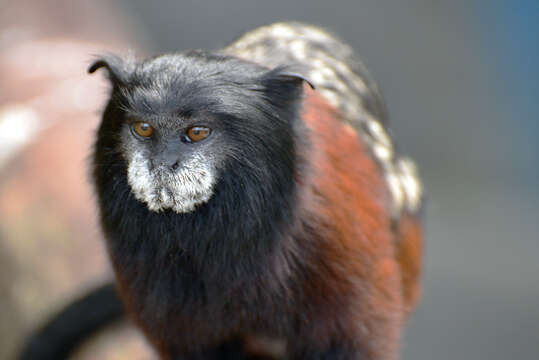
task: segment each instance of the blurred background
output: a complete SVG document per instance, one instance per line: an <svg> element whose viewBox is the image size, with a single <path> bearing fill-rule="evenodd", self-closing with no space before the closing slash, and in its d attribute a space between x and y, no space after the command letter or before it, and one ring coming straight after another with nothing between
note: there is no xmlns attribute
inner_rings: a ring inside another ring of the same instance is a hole
<svg viewBox="0 0 539 360"><path fill-rule="evenodd" d="M80 2L65 0L0 0L0 247L0 359L10 359L27 332L73 298L110 277L88 180L87 165L93 133L108 90L102 75L90 77L84 73L93 55L107 51L125 53L132 49L139 56L192 48L218 49L245 31L273 21L298 20L325 26L354 47L380 85L389 108L391 128L401 149L418 162L428 195L426 218L427 235L423 301L409 323L402 346L404 360L537 358L539 351L539 140L539 1L463 0L444 1L414 0L304 0L300 1L202 0L128 0ZM76 359L149 359L151 355L135 330L124 324L95 340Z"/></svg>

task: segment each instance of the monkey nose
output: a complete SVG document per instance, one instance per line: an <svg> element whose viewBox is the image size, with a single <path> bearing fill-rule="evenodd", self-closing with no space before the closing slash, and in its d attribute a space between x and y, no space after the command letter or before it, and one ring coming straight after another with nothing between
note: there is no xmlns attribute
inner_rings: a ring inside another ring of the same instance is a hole
<svg viewBox="0 0 539 360"><path fill-rule="evenodd" d="M156 147L154 155L154 166L170 170L175 171L181 166L182 160L182 154L181 143L174 141L168 141L160 144Z"/></svg>
<svg viewBox="0 0 539 360"><path fill-rule="evenodd" d="M161 168L170 169L175 171L176 170L180 167L180 161L177 159L160 159L155 162L155 164L156 166Z"/></svg>
<svg viewBox="0 0 539 360"><path fill-rule="evenodd" d="M153 162L154 166L159 168L166 169L177 170L180 166L180 160L178 156L177 155L169 154L161 154L155 157Z"/></svg>

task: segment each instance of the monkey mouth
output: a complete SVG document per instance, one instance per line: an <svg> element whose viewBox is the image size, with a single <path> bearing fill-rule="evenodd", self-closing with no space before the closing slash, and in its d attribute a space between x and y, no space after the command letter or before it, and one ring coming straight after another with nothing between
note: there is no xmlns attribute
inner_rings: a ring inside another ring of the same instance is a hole
<svg viewBox="0 0 539 360"><path fill-rule="evenodd" d="M175 171L169 169L159 168L150 169L146 161L142 162L137 156L133 156L128 167L128 182L135 197L139 200L145 203L150 211L159 212L167 210L172 210L177 213L186 213L194 211L197 206L208 201L213 194L213 189L215 181L215 177L208 166L200 166L201 162L197 161L196 167L188 162Z"/></svg>

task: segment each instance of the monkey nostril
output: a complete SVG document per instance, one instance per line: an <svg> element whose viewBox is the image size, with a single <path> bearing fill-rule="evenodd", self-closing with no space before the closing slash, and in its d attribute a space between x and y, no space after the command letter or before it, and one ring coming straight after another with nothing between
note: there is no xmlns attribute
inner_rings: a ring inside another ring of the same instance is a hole
<svg viewBox="0 0 539 360"><path fill-rule="evenodd" d="M174 170L177 170L179 166L179 161L177 161L170 167Z"/></svg>

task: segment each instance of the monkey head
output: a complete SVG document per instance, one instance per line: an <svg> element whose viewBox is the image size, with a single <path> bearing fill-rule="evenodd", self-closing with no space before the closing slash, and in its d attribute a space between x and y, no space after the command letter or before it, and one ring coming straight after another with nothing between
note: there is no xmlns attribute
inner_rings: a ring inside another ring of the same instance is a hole
<svg viewBox="0 0 539 360"><path fill-rule="evenodd" d="M280 176L290 179L293 171L294 137L302 91L302 78L282 68L272 70L227 56L213 55L199 51L191 51L187 53L161 56L137 64L133 59L125 60L111 55L101 58L90 67L89 73L103 67L107 68L113 87L110 107L118 110L106 112L100 132L111 142L108 147L120 154L124 162L127 181L134 196L152 211L158 212L170 209L177 213L193 212L196 207L209 201L223 183L223 177L238 177L229 180L238 184L231 190L254 189L236 181L273 185L274 181L261 181ZM281 159L278 166L275 159Z"/></svg>

